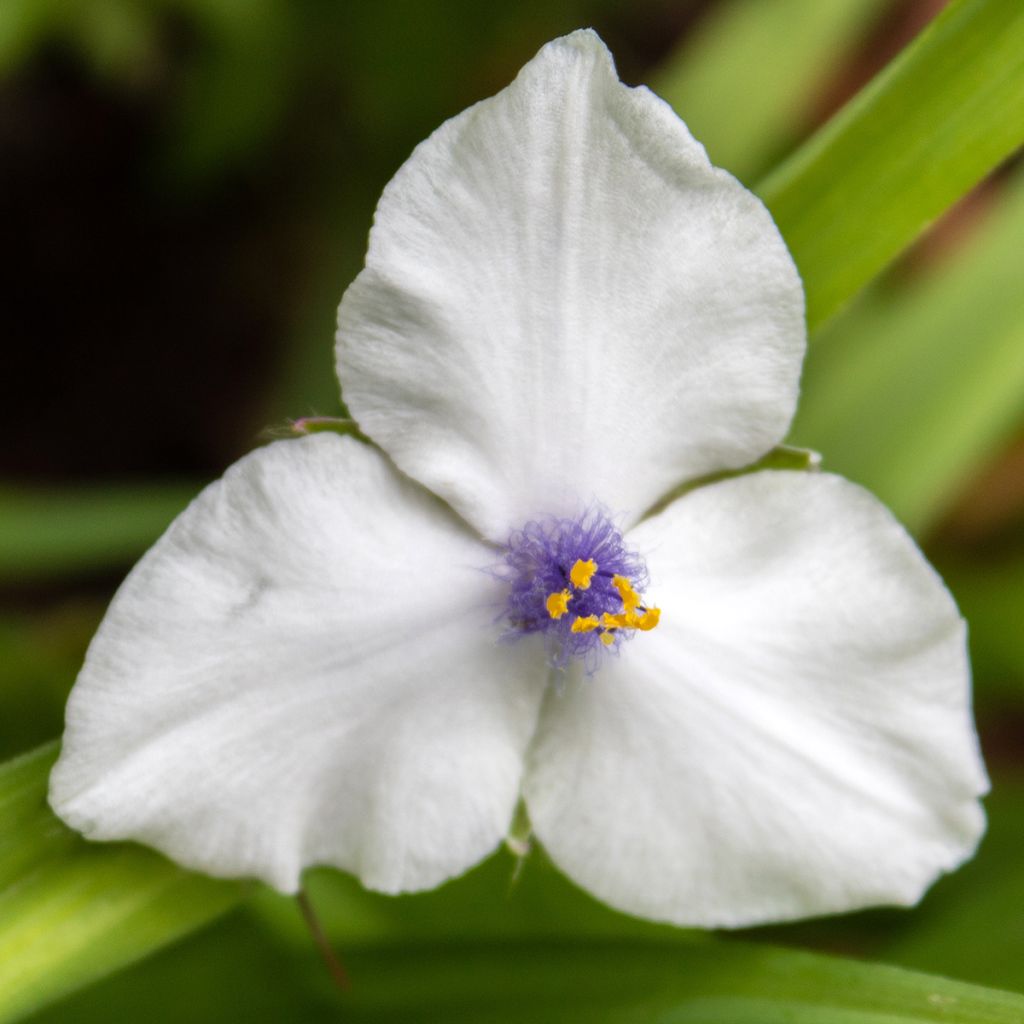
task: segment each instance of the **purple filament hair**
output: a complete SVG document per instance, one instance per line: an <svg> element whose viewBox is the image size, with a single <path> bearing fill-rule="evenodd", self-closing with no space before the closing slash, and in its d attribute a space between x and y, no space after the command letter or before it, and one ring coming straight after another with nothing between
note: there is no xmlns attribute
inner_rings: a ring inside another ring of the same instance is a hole
<svg viewBox="0 0 1024 1024"><path fill-rule="evenodd" d="M643 559L625 546L621 532L604 510L592 509L575 519L551 519L531 521L511 535L504 552L504 564L499 574L509 585L506 612L509 628L504 637L511 640L532 633L545 633L552 665L564 669L572 659L581 659L589 672L598 666L602 652L617 650L625 631L616 631L611 646L605 646L599 630L572 632L575 619L622 612L622 596L611 580L616 574L628 578L636 592L641 592L649 582ZM569 573L577 560L592 560L598 566L587 589L573 588ZM545 606L549 596L564 590L572 592L567 614L555 620Z"/></svg>

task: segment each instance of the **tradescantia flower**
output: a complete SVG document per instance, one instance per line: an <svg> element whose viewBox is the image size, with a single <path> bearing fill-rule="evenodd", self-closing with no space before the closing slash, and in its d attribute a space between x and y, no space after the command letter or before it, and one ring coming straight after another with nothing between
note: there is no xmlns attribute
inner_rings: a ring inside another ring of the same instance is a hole
<svg viewBox="0 0 1024 1024"><path fill-rule="evenodd" d="M970 855L984 826L978 797L987 787L970 716L964 626L947 591L900 525L865 491L831 474L765 470L718 480L664 501L682 483L751 464L783 439L795 408L804 341L802 286L785 246L762 204L708 158L670 109L647 90L623 87L600 39L585 31L548 44L507 89L446 123L416 150L381 196L364 269L341 301L336 359L348 406L373 445L329 433L274 443L245 457L195 500L129 575L101 625L69 702L63 752L52 777L51 804L64 819L94 839L135 838L212 875L257 877L288 893L309 864L337 865L386 893L429 888L466 870L499 845L521 798L540 841L566 874L605 902L634 914L684 924L732 926L884 903L913 903L932 880Z"/></svg>

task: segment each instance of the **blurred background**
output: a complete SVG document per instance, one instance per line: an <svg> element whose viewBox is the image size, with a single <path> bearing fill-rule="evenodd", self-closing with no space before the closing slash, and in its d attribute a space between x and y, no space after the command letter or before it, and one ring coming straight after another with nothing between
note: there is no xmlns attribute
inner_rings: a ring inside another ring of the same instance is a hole
<svg viewBox="0 0 1024 1024"><path fill-rule="evenodd" d="M92 631L123 574L194 492L292 417L341 412L333 365L333 321L340 293L360 268L376 197L414 145L447 117L502 88L545 41L583 25L595 26L614 53L624 81L649 84L672 103L716 161L751 186L877 73L944 5L931 0L542 0L488 4L468 0L1 0L0 10L0 279L4 310L0 463L0 753L6 758L60 735L63 704ZM990 833L977 860L937 887L914 913L882 911L755 936L871 957L1024 991L1024 471L1024 177L1013 159L942 219L913 249L813 338L793 441L822 451L825 466L867 484L898 513L943 572L970 623L979 728L994 782ZM274 932L296 957L304 938L287 912L270 898L131 972L72 999L52 1019L86 1019L100 1005L134 1012L179 970L216 976L190 1019L217 1019L213 993L226 977L267 1006L258 965L281 961L259 935ZM622 922L565 886L566 920ZM320 899L343 918L357 898L342 879L325 879ZM430 896L399 901L382 913L431 921ZM468 902L489 883L472 878L460 884ZM491 865L481 878L505 877L507 865Z"/></svg>

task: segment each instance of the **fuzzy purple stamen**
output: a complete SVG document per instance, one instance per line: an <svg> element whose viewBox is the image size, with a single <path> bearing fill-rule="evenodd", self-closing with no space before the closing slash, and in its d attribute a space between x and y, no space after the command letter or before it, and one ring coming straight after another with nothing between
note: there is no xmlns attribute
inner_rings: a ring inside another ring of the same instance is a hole
<svg viewBox="0 0 1024 1024"><path fill-rule="evenodd" d="M620 530L603 510L591 510L576 519L552 519L532 521L511 535L505 550L502 576L509 584L507 619L510 627L505 636L510 639L533 633L544 633L548 643L550 661L562 669L574 658L582 659L589 671L596 667L604 650L616 651L625 631L617 631L610 647L602 643L600 631L572 632L572 623L579 617L621 613L623 606L621 595L611 581L617 575L628 578L636 591L641 592L648 583L646 566L640 556L626 547ZM592 560L598 566L587 589L572 588L570 571L577 560ZM548 597L565 589L573 592L568 612L556 620L549 614L546 604Z"/></svg>

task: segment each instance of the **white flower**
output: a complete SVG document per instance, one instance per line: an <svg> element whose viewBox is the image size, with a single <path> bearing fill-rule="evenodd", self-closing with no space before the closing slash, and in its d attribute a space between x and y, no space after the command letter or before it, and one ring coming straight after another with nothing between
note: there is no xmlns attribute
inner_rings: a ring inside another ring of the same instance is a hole
<svg viewBox="0 0 1024 1024"><path fill-rule="evenodd" d="M501 842L521 795L544 847L565 873L602 900L631 913L682 924L730 926L917 899L927 884L971 853L984 826L977 798L987 787L971 721L964 626L947 591L899 524L865 491L832 475L765 470L703 486L645 517L680 482L753 462L785 436L795 405L804 343L802 290L794 266L765 208L729 175L714 168L670 108L646 90L623 87L599 38L582 31L547 45L506 90L446 123L415 151L382 195L363 271L341 302L337 356L349 408L380 449L328 433L273 444L248 455L194 501L128 577L99 629L69 703L63 753L52 777L51 802L61 816L93 839L135 838L211 875L258 877L287 893L308 864L335 864L386 893L430 888L476 864ZM646 569L662 621L642 595Z"/></svg>

